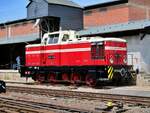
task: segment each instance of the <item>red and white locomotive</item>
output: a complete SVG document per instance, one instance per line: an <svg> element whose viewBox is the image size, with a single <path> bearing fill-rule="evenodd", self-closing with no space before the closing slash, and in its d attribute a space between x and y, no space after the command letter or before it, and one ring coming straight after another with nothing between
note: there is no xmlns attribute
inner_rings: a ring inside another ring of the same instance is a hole
<svg viewBox="0 0 150 113"><path fill-rule="evenodd" d="M97 82L103 81L107 81L120 82L126 78L130 78L130 70L127 65L127 45L126 40L121 39L117 38L113 38L91 37L82 37L82 38L77 35L75 31L60 31L58 32L48 33L44 35L43 40L42 38L41 44L37 44L27 45L25 55L26 53L25 66L21 68L21 73L22 77L32 77L34 80L42 82L68 82L76 84L77 83L86 83L87 85L91 85L93 86L97 84Z"/></svg>

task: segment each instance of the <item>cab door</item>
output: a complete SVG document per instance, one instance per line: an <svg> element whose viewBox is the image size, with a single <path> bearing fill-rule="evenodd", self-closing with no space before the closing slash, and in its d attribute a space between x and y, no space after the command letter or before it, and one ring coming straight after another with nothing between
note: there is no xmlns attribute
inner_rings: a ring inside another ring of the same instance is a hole
<svg viewBox="0 0 150 113"><path fill-rule="evenodd" d="M49 35L46 48L45 47L46 55L46 65L49 66L59 66L60 64L60 47L62 47L58 44L59 38L59 34L53 34Z"/></svg>
<svg viewBox="0 0 150 113"><path fill-rule="evenodd" d="M91 58L93 61L94 65L97 65L97 61L100 60L104 60L104 43L102 42L94 42L96 43L92 43L91 48ZM99 63L99 65L100 65L100 64Z"/></svg>
<svg viewBox="0 0 150 113"><path fill-rule="evenodd" d="M40 56L41 66L45 66L46 64L46 52L45 54L47 42L47 38L45 38L42 45L40 49Z"/></svg>

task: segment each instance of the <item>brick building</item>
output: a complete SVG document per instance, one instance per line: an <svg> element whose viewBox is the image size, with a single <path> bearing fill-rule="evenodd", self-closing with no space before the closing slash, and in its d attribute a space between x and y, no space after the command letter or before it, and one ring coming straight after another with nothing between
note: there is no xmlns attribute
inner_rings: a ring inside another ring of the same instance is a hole
<svg viewBox="0 0 150 113"><path fill-rule="evenodd" d="M87 5L84 9L84 28L86 28L103 25L115 24L119 23L123 23L131 21L135 21L139 20L150 19L150 1L148 0L119 0L115 1L99 4L88 6Z"/></svg>
<svg viewBox="0 0 150 113"><path fill-rule="evenodd" d="M0 42L1 44L5 42L6 40L8 45L10 43L12 42L10 41L18 41L14 39L18 39L18 40L22 38L22 37L26 37L26 39L29 37L31 37L31 35L37 35L37 37L38 37L39 27L40 26L33 27L35 23L35 20L31 20L21 19L23 20L19 20L5 23L1 23L0 26L0 40L1 40Z"/></svg>
<svg viewBox="0 0 150 113"><path fill-rule="evenodd" d="M141 73L142 72L150 73L150 50L149 52L150 44L150 1L148 0L118 0L114 1L105 3L92 5L90 6L86 6L84 9L84 30L83 30L78 33L82 36L97 36L110 37L114 37L123 38L127 40L128 44L128 63L132 65L134 65L134 69L139 69Z"/></svg>
<svg viewBox="0 0 150 113"><path fill-rule="evenodd" d="M24 57L24 48L28 43L32 43L37 41L39 42L39 26L33 27L35 23L35 20L31 20L21 19L23 20L18 20L10 22L5 23L1 23L0 26L0 51L2 51L3 52L0 57L0 68L9 68L7 69L14 67L13 64L15 64L16 60L15 60L17 56L21 56Z"/></svg>

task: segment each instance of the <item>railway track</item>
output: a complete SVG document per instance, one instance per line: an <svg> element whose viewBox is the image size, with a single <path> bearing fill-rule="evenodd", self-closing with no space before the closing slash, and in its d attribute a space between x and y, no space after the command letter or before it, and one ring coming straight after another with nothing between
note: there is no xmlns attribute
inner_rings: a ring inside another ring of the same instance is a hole
<svg viewBox="0 0 150 113"><path fill-rule="evenodd" d="M60 90L46 89L34 88L20 87L12 86L8 86L7 89L8 92L15 92L26 93L40 95L53 96L57 97L74 98L84 99L91 100L109 101L118 102L134 104L150 106L150 98L148 97L131 96L127 95L108 94L102 93L94 93L80 92L74 91Z"/></svg>
<svg viewBox="0 0 150 113"><path fill-rule="evenodd" d="M94 111L90 111L81 109L73 108L62 106L55 105L51 104L40 103L28 101L20 100L16 100L8 98L0 97L0 112L9 113L55 113L59 111L59 112L63 111L63 112L67 111L69 113L69 112L74 113L91 113Z"/></svg>

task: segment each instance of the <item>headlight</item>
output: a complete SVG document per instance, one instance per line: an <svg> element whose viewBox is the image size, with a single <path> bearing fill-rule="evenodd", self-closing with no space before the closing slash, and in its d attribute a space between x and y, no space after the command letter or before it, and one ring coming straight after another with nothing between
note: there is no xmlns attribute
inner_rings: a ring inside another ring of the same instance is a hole
<svg viewBox="0 0 150 113"><path fill-rule="evenodd" d="M28 71L25 71L26 76L28 73Z"/></svg>
<svg viewBox="0 0 150 113"><path fill-rule="evenodd" d="M114 62L113 58L110 58L110 63L113 64Z"/></svg>
<svg viewBox="0 0 150 113"><path fill-rule="evenodd" d="M25 71L26 76L27 75L31 74L31 72L29 71Z"/></svg>
<svg viewBox="0 0 150 113"><path fill-rule="evenodd" d="M126 65L127 62L127 59L125 55L123 61Z"/></svg>
<svg viewBox="0 0 150 113"><path fill-rule="evenodd" d="M38 69L38 67L34 67L34 69Z"/></svg>
<svg viewBox="0 0 150 113"><path fill-rule="evenodd" d="M127 59L125 57L123 61L126 65L127 62Z"/></svg>
<svg viewBox="0 0 150 113"><path fill-rule="evenodd" d="M40 67L35 67L33 68L38 70L39 68Z"/></svg>

